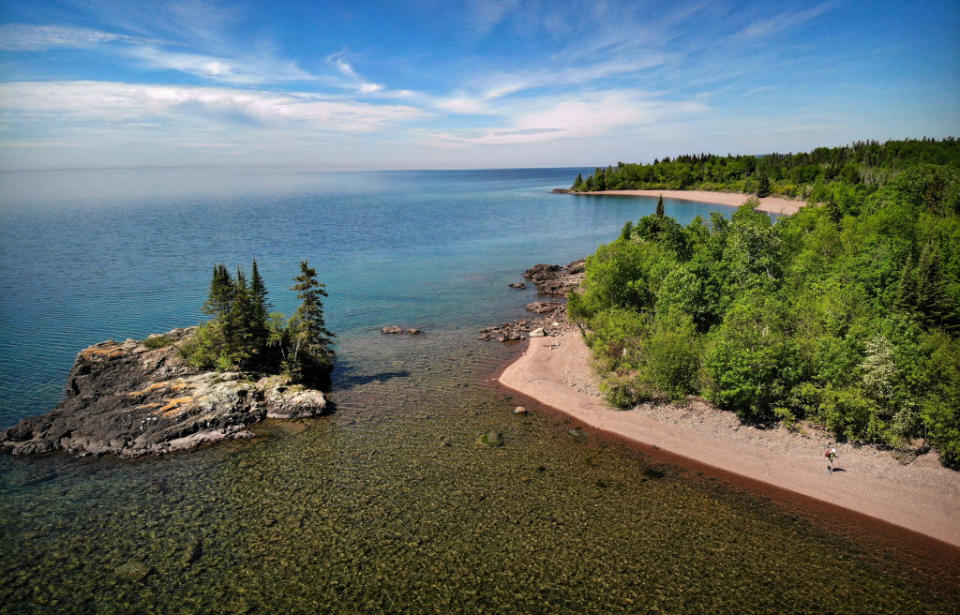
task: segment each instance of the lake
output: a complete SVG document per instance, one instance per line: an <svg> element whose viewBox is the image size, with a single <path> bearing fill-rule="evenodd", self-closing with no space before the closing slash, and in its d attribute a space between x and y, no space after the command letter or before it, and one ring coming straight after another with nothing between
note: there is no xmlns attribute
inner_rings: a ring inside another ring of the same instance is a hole
<svg viewBox="0 0 960 615"><path fill-rule="evenodd" d="M958 604L956 557L936 560L919 545L766 494L755 489L622 446L597 434L571 438L566 420L540 408L521 418L510 413L517 402L491 381L520 347L476 340L479 328L519 317L536 292L508 289L531 264L572 262L615 238L624 223L654 212L656 200L550 195L590 168L420 172L332 172L254 168L117 170L2 173L0 184L0 427L55 406L76 353L90 344L198 324L214 263L247 269L256 257L275 309L290 314L297 305L290 287L301 260L308 259L328 288L327 324L338 336L333 415L306 422L269 422L257 430L261 437L172 456L128 461L47 456L28 459L0 457L0 612L290 612L377 613L850 612L854 613L955 612ZM683 222L731 208L667 200L665 212ZM425 329L422 336L382 336L378 328L391 323ZM477 436L492 429L505 433L505 447L478 447Z"/></svg>

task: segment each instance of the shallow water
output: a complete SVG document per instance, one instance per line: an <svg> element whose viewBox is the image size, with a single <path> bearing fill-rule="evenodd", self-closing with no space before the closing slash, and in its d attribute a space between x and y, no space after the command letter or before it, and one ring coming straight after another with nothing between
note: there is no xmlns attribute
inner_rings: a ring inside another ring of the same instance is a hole
<svg viewBox="0 0 960 615"><path fill-rule="evenodd" d="M625 449L594 434L573 438L567 425L542 412L519 418L510 413L515 403L489 382L498 365L514 351L506 346L470 341L471 331L439 331L419 337L367 338L350 349L357 362L338 376L336 414L319 420L265 425L258 440L237 442L165 458L133 461L71 459L57 454L37 460L0 458L0 524L6 545L0 557L0 610L12 612L279 612L406 613L823 612L824 596L830 596L830 612L884 613L955 612L958 595L949 591L950 571L904 569L900 553L833 534L816 522L750 494ZM505 446L493 449L476 443L478 436L492 429L504 433ZM123 570L132 562L150 571L140 580L124 579Z"/></svg>
<svg viewBox="0 0 960 615"><path fill-rule="evenodd" d="M464 178L431 189L437 202L466 204L473 197L512 213L511 224L462 219L473 231L428 250L429 238L383 261L363 236L394 236L382 229L357 230L353 256L331 255L347 272L330 270L329 320L341 334L332 416L309 421L266 423L259 438L156 459L0 458L0 612L213 613L301 612L368 613L608 613L617 612L822 613L955 613L960 605L960 558L954 549L934 555L909 541L860 530L856 519L840 521L621 446L594 433L573 437L566 422L541 409L523 418L510 413L517 402L491 382L496 372L519 348L475 340L476 328L518 315L533 293L507 290L519 271L536 261L567 261L590 250L584 244L609 239L645 205L640 201L605 211L594 199L541 194L546 175L480 178L456 201ZM96 292L80 293L81 284L62 286L63 302L18 305L27 316L11 316L3 303L4 384L7 418L49 401L20 363L27 348L43 359L35 368L54 382L69 365L82 337L123 337L182 323L205 288L208 265L233 239L222 244L179 239L175 245L200 252L170 257L173 267L127 252L134 271L169 272L170 291L137 296L135 280L107 269L100 278L76 264ZM300 238L261 258L275 302L288 304L279 281L302 254L314 261L324 248ZM6 249L3 284L17 297L35 297L55 287L47 280L31 285L26 253ZM374 327L393 322L427 327L423 336L381 336ZM562 229L537 231L528 219L548 206ZM504 433L505 446L490 449L476 440L491 429ZM140 222L117 221L131 236L129 245L145 249L151 241L130 231ZM605 237L562 240L587 229L593 216ZM22 226L46 209L5 211ZM13 325L28 316L42 323L27 337ZM419 198L411 191L390 207L416 209ZM342 233L352 223L331 213L325 220ZM56 361L43 351L55 340L67 350ZM243 206L221 202L218 207L239 216ZM154 220L140 204L131 220ZM67 213L83 206L69 203L46 208ZM133 300L144 309L128 313L122 308ZM127 299L103 297L110 287ZM474 235L481 246L460 249ZM58 310L72 317L56 327ZM282 209L284 199L264 200ZM300 203L322 202L323 193Z"/></svg>

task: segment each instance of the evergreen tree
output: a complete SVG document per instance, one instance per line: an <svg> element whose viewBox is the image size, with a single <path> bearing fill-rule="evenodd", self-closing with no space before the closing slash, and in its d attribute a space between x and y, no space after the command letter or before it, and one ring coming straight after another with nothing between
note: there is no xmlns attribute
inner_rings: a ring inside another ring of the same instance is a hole
<svg viewBox="0 0 960 615"><path fill-rule="evenodd" d="M660 195L657 202L656 211L656 216L662 219L665 215L665 212L663 199L662 195Z"/></svg>
<svg viewBox="0 0 960 615"><path fill-rule="evenodd" d="M918 266L916 286L916 306L924 321L929 327L944 326L951 324L954 314L947 295L942 274L941 254L938 246L931 241L924 246Z"/></svg>
<svg viewBox="0 0 960 615"><path fill-rule="evenodd" d="M578 175L574 183L573 182L572 190L579 191L583 189L583 181L582 174L578 173Z"/></svg>
<svg viewBox="0 0 960 615"><path fill-rule="evenodd" d="M267 297L267 290L258 270L258 265L254 258L252 265L252 272L250 286L250 295L252 320L251 324L254 342L261 347L266 344L269 333L268 326L268 315L270 306Z"/></svg>
<svg viewBox="0 0 960 615"><path fill-rule="evenodd" d="M253 307L250 294L243 271L238 268L234 290L234 296L230 311L226 319L225 334L228 346L227 351L233 361L238 364L243 362L259 350L254 342L253 329Z"/></svg>
<svg viewBox="0 0 960 615"><path fill-rule="evenodd" d="M203 312L219 320L229 313L234 296L234 284L228 271L223 263L214 266L207 303L206 301L202 308Z"/></svg>
<svg viewBox="0 0 960 615"><path fill-rule="evenodd" d="M759 178L757 193L758 197L762 198L770 195L771 191L770 183L768 178L766 174L761 174Z"/></svg>
<svg viewBox="0 0 960 615"><path fill-rule="evenodd" d="M916 306L916 284L917 278L914 270L912 256L908 256L906 263L902 271L899 283L898 292L895 302L895 308L905 311L912 311Z"/></svg>
<svg viewBox="0 0 960 615"><path fill-rule="evenodd" d="M302 261L300 265L301 274L295 278L296 283L293 288L301 302L289 324L292 348L288 358L288 368L291 373L307 382L315 382L327 377L334 360L334 353L332 349L334 334L326 329L323 310L322 298L327 296L324 284L318 282L316 270L310 267L308 261Z"/></svg>

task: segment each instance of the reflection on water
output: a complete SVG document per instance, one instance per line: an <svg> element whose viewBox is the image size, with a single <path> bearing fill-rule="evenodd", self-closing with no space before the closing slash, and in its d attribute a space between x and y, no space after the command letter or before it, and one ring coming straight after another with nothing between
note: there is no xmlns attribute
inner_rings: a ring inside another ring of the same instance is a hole
<svg viewBox="0 0 960 615"><path fill-rule="evenodd" d="M799 515L784 513L771 503L606 442L595 435L571 438L568 425L540 414L512 416L513 403L488 380L513 348L473 341L471 331L433 331L421 336L371 336L352 338L343 352L349 359L336 374L336 414L313 421L265 424L258 440L238 442L165 458L134 461L74 459L58 455L32 460L0 458L0 525L5 546L0 555L0 612L158 612L513 613L710 612L731 613L832 612L871 613L957 612L956 569L903 566L896 552L841 538ZM491 430L503 432L506 444L498 449L476 445L477 436Z"/></svg>

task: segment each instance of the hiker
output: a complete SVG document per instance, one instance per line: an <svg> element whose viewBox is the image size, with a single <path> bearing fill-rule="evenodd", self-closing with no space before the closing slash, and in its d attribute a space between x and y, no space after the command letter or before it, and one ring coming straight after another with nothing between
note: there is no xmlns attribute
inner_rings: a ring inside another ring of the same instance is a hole
<svg viewBox="0 0 960 615"><path fill-rule="evenodd" d="M836 460L838 456L835 448L831 447L825 452L825 456L828 462L827 465L827 469L828 473L832 473L832 463Z"/></svg>

